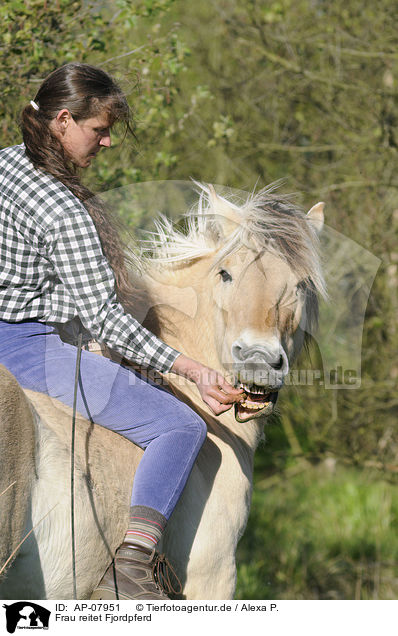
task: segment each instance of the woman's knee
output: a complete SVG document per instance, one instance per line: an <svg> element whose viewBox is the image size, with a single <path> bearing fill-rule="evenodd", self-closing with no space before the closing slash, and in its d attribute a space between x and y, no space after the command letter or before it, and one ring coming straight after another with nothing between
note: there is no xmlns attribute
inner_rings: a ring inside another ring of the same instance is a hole
<svg viewBox="0 0 398 636"><path fill-rule="evenodd" d="M184 427L186 430L190 430L197 436L198 442L201 446L203 444L206 438L207 434L207 426L204 420L198 415L194 412L192 412L193 417L186 421Z"/></svg>

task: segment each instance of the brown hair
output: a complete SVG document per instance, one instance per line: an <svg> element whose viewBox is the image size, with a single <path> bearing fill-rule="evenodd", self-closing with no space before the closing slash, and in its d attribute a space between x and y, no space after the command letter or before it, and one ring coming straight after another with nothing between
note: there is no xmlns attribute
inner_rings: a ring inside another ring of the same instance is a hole
<svg viewBox="0 0 398 636"><path fill-rule="evenodd" d="M110 127L117 122L124 122L127 131L132 131L130 110L123 92L110 76L99 68L79 63L68 63L52 72L42 83L34 99L38 111L30 104L25 107L21 115L20 125L27 155L35 167L51 174L66 186L86 207L96 227L104 253L114 273L118 299L127 309L131 302L133 290L130 285L126 267L124 247L120 234L117 220L111 216L100 199L81 183L76 167L67 156L61 143L50 129L50 123L63 108L67 108L75 121L86 119L107 113Z"/></svg>

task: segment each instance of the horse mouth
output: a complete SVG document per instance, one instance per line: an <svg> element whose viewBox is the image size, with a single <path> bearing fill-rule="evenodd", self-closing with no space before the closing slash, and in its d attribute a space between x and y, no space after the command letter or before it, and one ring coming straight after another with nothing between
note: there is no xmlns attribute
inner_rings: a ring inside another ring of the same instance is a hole
<svg viewBox="0 0 398 636"><path fill-rule="evenodd" d="M246 397L245 401L239 403L235 403L235 419L240 423L244 423L252 419L263 417L268 417L273 411L278 395L278 391L269 391L264 387L253 385L249 387L241 383L239 387L245 391Z"/></svg>

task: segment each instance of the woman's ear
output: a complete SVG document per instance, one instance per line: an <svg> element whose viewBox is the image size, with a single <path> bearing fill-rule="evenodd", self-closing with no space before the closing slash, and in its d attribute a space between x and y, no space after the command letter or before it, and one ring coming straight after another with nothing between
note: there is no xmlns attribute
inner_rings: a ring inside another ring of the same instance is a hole
<svg viewBox="0 0 398 636"><path fill-rule="evenodd" d="M72 118L69 109L61 109L53 120L56 129L60 134L64 133L68 127Z"/></svg>

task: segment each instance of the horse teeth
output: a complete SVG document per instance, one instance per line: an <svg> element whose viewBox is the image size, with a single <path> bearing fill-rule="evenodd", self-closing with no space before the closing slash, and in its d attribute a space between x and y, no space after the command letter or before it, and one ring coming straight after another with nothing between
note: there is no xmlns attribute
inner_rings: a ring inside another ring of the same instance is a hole
<svg viewBox="0 0 398 636"><path fill-rule="evenodd" d="M258 394L256 395L262 394L266 395L266 391L264 389L260 388L255 388L252 386L250 387L242 383L239 385L245 392L253 394Z"/></svg>
<svg viewBox="0 0 398 636"><path fill-rule="evenodd" d="M264 407L264 405L263 403L257 404L253 404L255 403L245 401L240 404L245 408L255 410L259 410Z"/></svg>

